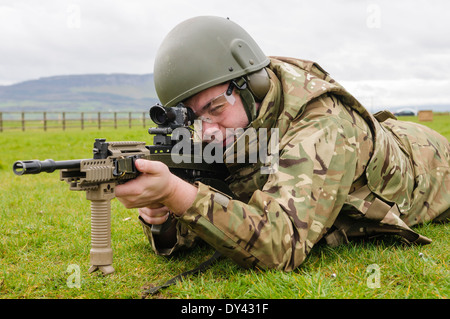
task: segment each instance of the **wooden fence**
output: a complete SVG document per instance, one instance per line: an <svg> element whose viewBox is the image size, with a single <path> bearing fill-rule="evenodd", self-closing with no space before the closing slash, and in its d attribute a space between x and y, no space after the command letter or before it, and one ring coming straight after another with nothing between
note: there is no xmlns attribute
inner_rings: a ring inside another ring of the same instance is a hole
<svg viewBox="0 0 450 319"><path fill-rule="evenodd" d="M41 129L45 131L52 129L60 129L64 130L74 128L83 130L86 128L96 128L100 129L106 127L113 127L116 129L120 127L144 127L148 124L154 123L148 118L148 112L52 112L40 112L35 111L31 112L0 112L0 132L8 130L20 130L22 131L34 129Z"/></svg>

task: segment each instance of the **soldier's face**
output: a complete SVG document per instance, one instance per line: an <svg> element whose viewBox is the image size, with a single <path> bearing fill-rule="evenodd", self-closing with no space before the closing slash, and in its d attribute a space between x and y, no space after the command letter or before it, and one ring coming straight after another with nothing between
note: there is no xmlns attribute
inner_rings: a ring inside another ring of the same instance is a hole
<svg viewBox="0 0 450 319"><path fill-rule="evenodd" d="M233 89L232 96L225 95L228 88L228 83L224 84L218 85L205 90L197 94L185 101L185 105L190 107L199 117L202 122L202 129L201 136L204 141L209 142L223 143L223 144L231 142L234 139L228 138L226 128L245 128L248 124L248 120L240 96Z"/></svg>

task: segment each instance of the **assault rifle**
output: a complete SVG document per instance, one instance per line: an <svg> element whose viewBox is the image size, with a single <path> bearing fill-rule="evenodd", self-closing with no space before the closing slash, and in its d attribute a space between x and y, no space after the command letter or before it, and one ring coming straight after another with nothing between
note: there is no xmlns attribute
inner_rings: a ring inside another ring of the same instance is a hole
<svg viewBox="0 0 450 319"><path fill-rule="evenodd" d="M95 139L92 159L56 161L49 159L43 161L35 160L16 161L13 165L13 170L16 175L35 174L60 170L60 180L67 182L73 191L85 191L87 200L91 201L91 235L90 266L89 273L100 269L105 275L115 272L112 265L113 253L111 246L111 215L110 202L115 196L115 186L126 182L137 177L140 173L135 166L135 160L142 159L160 161L166 164L172 173L189 182L201 181L225 192L229 192L224 180L227 176L227 170L223 164L215 163L209 164L204 161L200 154L196 155L194 151L199 149L199 145L194 145L191 126L195 118L194 112L180 103L177 107L168 108L157 104L149 108L149 116L158 127L149 128L148 132L153 136L153 145L145 145L145 142L122 141L116 142L106 142L106 139ZM180 134L180 129L188 130L190 140L188 149L190 153L172 154L173 147L184 139L187 134ZM157 235L164 229L164 225L153 225L152 232Z"/></svg>

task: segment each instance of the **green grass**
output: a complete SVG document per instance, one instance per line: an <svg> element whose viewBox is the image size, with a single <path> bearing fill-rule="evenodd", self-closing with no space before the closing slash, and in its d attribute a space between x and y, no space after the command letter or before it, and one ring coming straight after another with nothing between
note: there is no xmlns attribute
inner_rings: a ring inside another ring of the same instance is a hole
<svg viewBox="0 0 450 319"><path fill-rule="evenodd" d="M55 160L90 158L94 139L100 137L110 140L137 140L152 143L145 129L122 129L50 131L44 132L40 130L21 132L6 131L0 134L0 299L67 298L93 299L98 298L116 299L141 298L142 288L152 284L158 284L184 271L191 269L212 255L213 249L205 245L169 258L157 256L153 253L137 219L137 210L126 210L116 199L112 203L112 239L115 273L104 277L98 272L89 274L90 227L89 204L83 192L71 192L64 182L59 181L58 173L19 177L14 175L11 169L13 161L21 159L41 159L51 158ZM425 246L408 246L391 237L375 240L361 240L335 248L320 244L314 248L304 263L295 271L288 273L273 270L267 271L242 269L227 259L222 259L201 275L191 277L163 291L154 298L234 298L243 299L266 298L270 299L319 298L448 298L450 294L449 266L450 252L448 245L449 230L448 225L425 224L415 229L420 233L433 239L433 243ZM450 138L450 115L435 116L433 122L423 123ZM80 289L71 285L73 272L66 272L70 264L80 266ZM374 275L367 270L373 263L379 267L379 288L370 288ZM416 121L416 117L405 119Z"/></svg>

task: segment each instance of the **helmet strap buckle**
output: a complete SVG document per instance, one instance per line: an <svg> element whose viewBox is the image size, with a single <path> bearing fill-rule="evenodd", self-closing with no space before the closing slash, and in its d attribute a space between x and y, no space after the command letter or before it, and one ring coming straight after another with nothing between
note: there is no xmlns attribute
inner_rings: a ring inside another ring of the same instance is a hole
<svg viewBox="0 0 450 319"><path fill-rule="evenodd" d="M230 89L231 85L235 86L238 90L243 90L247 89L247 79L246 81L245 77L240 77L239 79L235 79L231 81L230 86L227 91L227 95Z"/></svg>

